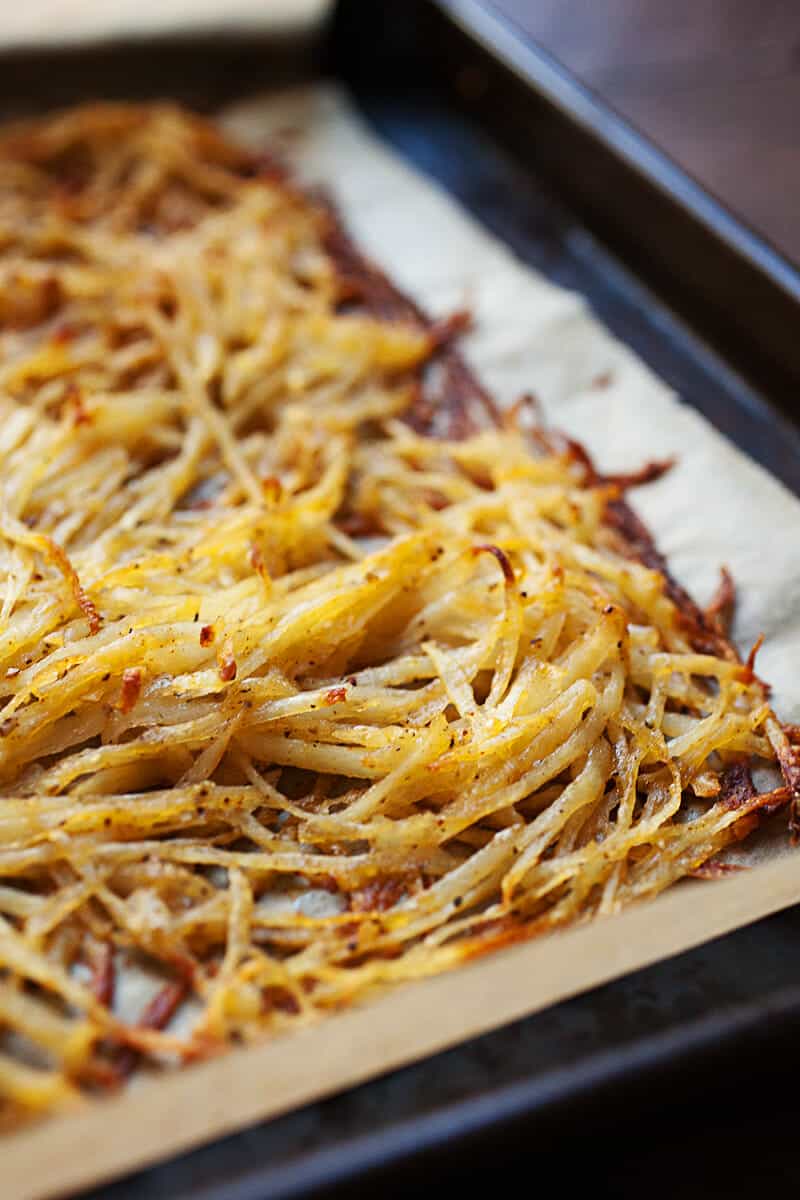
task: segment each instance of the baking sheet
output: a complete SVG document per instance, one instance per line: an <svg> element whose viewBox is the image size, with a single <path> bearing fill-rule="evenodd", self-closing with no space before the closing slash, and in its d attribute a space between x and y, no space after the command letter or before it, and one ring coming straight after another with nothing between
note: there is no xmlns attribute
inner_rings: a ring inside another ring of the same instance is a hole
<svg viewBox="0 0 800 1200"><path fill-rule="evenodd" d="M776 705L788 720L800 715L800 682L795 679L793 652L800 643L800 564L792 561L791 548L800 544L800 503L690 411L591 317L580 298L554 287L516 261L441 194L389 154L367 134L335 90L315 88L241 106L227 119L232 131L258 145L277 137L305 177L331 186L359 243L435 315L469 303L478 327L466 346L468 355L502 401L512 401L522 391L535 391L553 422L585 441L603 469L625 469L655 456L678 454L679 465L659 482L637 493L636 502L678 575L702 603L716 587L718 565L725 562L742 584L736 635L745 647L762 631L768 636L758 669L774 683ZM289 1036L156 1080L144 1080L127 1094L9 1138L2 1145L1 1183L4 1200L61 1194L322 1096L491 1028L746 923L800 899L800 865L767 841L758 848L761 856L778 860L721 884L689 884L619 916L500 953L445 976L397 989L366 1005Z"/></svg>

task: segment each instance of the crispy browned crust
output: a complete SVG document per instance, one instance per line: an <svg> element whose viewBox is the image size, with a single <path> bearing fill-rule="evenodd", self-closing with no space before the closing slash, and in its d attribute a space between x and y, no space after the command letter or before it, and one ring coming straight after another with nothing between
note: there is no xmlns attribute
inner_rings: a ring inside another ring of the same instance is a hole
<svg viewBox="0 0 800 1200"><path fill-rule="evenodd" d="M721 776L721 788L718 799L728 807L732 809L738 809L747 803L757 793L749 771L744 763L735 763L726 769Z"/></svg>
<svg viewBox="0 0 800 1200"><path fill-rule="evenodd" d="M420 432L450 439L461 439L489 424L500 424L500 413L493 399L471 370L455 347L456 338L469 326L469 314L462 309L446 320L435 322L414 302L402 293L375 264L368 260L353 243L333 202L325 195L316 200L322 206L326 219L324 246L338 274L341 292L341 308L357 308L384 319L404 321L423 329L431 337L430 357L420 373L413 403L405 418Z"/></svg>
<svg viewBox="0 0 800 1200"><path fill-rule="evenodd" d="M137 1028L144 1030L159 1030L164 1029L186 996L187 985L182 979L165 983L144 1008L137 1022ZM140 1056L133 1047L125 1047L119 1054L113 1066L114 1082L117 1086L121 1084L132 1074L138 1063Z"/></svg>
<svg viewBox="0 0 800 1200"><path fill-rule="evenodd" d="M652 535L643 522L623 498L609 500L606 509L606 523L618 536L620 547L624 552L661 574L665 582L665 590L675 604L682 624L695 650L740 662L738 650L723 632L696 603L689 594L672 576L665 558L658 549Z"/></svg>
<svg viewBox="0 0 800 1200"><path fill-rule="evenodd" d="M90 985L91 990L97 1000L102 1004L111 1007L114 997L116 980L113 949L112 944L101 944L95 952Z"/></svg>
<svg viewBox="0 0 800 1200"><path fill-rule="evenodd" d="M720 632L727 635L731 627L736 605L736 589L732 576L727 567L723 566L720 570L720 581L716 591L705 610L706 618L718 628Z"/></svg>

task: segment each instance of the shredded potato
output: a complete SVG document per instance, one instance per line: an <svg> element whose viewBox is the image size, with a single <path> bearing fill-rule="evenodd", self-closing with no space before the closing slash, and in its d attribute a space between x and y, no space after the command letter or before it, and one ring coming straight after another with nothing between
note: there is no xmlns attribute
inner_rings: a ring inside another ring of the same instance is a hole
<svg viewBox="0 0 800 1200"><path fill-rule="evenodd" d="M198 120L171 108L92 107L6 131L0 143L0 1118L10 1126L122 1083L134 1069L161 1067L304 1023L389 983L437 973L489 948L620 909L689 875L722 873L718 854L793 796L800 774L791 737L770 711L766 688L726 641L720 615L731 591L704 616L674 583L622 494L661 468L618 479L600 477L579 447L537 426L523 403L501 420L451 346L464 319L433 326L358 257L325 201L301 194L271 161L257 161ZM121 1001L122 981L133 971L160 981L134 1017ZM783 766L785 784L758 794L748 771L755 759Z"/></svg>

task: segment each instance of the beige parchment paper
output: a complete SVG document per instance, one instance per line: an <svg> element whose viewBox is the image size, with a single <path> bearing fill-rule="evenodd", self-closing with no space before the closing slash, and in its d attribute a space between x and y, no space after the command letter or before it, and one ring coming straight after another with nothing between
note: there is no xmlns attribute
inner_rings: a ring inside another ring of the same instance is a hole
<svg viewBox="0 0 800 1200"><path fill-rule="evenodd" d="M315 88L242 104L224 118L231 132L258 147L278 139L304 179L331 187L359 244L434 316L469 303L477 323L464 348L500 401L511 402L524 390L537 393L551 422L584 441L603 469L625 470L653 457L676 455L677 466L659 481L635 493L635 502L679 578L701 603L709 600L724 562L741 585L735 636L745 648L763 631L767 639L759 660L759 672L773 684L775 705L785 719L800 720L800 502L689 409L595 319L580 297L553 286L523 265L444 195L377 143L335 89ZM741 926L800 900L800 859L774 834L757 841L748 854L755 868L721 883L683 883L655 901L585 926L508 949L435 979L403 986L310 1028L164 1077L144 1079L122 1096L6 1138L0 1147L0 1194L4 1200L39 1200L72 1192L387 1071Z"/></svg>

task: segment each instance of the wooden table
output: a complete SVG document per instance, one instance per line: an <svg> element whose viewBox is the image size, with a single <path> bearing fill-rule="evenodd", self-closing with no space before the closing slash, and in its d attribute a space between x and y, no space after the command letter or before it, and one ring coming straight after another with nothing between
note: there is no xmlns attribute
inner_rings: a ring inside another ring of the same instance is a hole
<svg viewBox="0 0 800 1200"><path fill-rule="evenodd" d="M800 2L794 0L610 0L491 0L491 6L533 39L656 144L754 230L793 261L800 264L800 136L797 125L800 108Z"/></svg>

